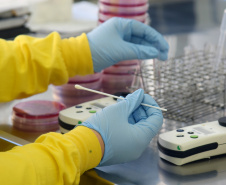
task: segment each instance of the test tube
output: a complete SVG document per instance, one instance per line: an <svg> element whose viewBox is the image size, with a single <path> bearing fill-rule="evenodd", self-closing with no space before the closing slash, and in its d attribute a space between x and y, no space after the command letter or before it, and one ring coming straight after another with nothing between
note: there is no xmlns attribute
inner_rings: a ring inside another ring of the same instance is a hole
<svg viewBox="0 0 226 185"><path fill-rule="evenodd" d="M226 28L226 10L225 8L224 12L220 28L220 36L218 42L216 55L217 59L216 64L216 70L220 69L219 68L219 66L221 62L222 56L223 58L224 46L225 42Z"/></svg>

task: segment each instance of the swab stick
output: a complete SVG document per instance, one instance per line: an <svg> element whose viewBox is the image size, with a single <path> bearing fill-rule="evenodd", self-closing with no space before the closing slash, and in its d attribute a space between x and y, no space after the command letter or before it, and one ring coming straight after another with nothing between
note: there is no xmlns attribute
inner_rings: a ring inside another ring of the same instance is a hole
<svg viewBox="0 0 226 185"><path fill-rule="evenodd" d="M75 88L78 89L84 90L99 94L114 98L119 99L124 99L124 98L117 96L102 92L94 90L84 87L80 85L77 85L76 83ZM167 111L167 109L157 107L142 103L141 104L141 105L157 109L164 111Z"/></svg>

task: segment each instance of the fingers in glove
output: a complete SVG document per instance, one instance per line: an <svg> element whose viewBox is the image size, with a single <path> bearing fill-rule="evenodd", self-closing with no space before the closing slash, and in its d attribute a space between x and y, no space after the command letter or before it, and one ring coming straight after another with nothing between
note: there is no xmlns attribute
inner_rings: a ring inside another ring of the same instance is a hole
<svg viewBox="0 0 226 185"><path fill-rule="evenodd" d="M124 102L124 103L128 104L126 106L128 113L128 115L131 115L134 111L135 110L138 108L143 100L144 95L144 91L143 89L139 89L137 90L131 94L127 95Z"/></svg>
<svg viewBox="0 0 226 185"><path fill-rule="evenodd" d="M168 50L169 47L168 44L164 38L161 34L151 27L138 21L134 20L128 20L132 22L129 24L127 24L131 26L131 36L127 37L125 37L126 40L131 41L134 37L139 38L147 42L151 43L155 42L158 46L158 49L161 50ZM129 35L128 33L127 35Z"/></svg>
<svg viewBox="0 0 226 185"><path fill-rule="evenodd" d="M165 51L161 51L152 46L139 45L128 43L127 42L128 47L132 48L134 52L134 57L133 55L127 56L127 58L132 59L137 58L142 60L143 59L148 59L157 58L164 61L165 60L167 60L168 56L168 50L167 52Z"/></svg>
<svg viewBox="0 0 226 185"><path fill-rule="evenodd" d="M133 115L133 117L135 121L135 123L139 122L139 121L147 119L148 116L147 116L146 112L143 108L143 106L139 106L141 107L137 107L139 108L135 110L132 115Z"/></svg>
<svg viewBox="0 0 226 185"><path fill-rule="evenodd" d="M161 128L163 122L163 118L161 110L155 109L156 108L151 108L146 106L142 106L144 110L147 115L147 118L145 119L143 119L135 125L141 128L146 129L148 130L146 131L150 133L150 137L154 137ZM149 95L145 94L144 97L144 99L142 103L148 104L154 106L159 107L155 100Z"/></svg>

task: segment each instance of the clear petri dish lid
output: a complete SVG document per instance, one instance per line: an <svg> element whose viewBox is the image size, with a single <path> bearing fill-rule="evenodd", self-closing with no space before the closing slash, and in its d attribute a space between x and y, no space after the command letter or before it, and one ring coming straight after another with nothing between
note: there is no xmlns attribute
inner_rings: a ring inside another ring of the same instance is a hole
<svg viewBox="0 0 226 185"><path fill-rule="evenodd" d="M120 6L125 5L125 6L127 5L131 6L132 5L141 5L149 2L147 1L149 0L100 0L100 2L108 4L122 5Z"/></svg>
<svg viewBox="0 0 226 185"><path fill-rule="evenodd" d="M13 107L13 112L16 116L31 119L36 119L51 118L57 116L61 110L65 109L67 107L63 104L55 101L39 100L32 100L34 101L29 101L21 102L17 104Z"/></svg>

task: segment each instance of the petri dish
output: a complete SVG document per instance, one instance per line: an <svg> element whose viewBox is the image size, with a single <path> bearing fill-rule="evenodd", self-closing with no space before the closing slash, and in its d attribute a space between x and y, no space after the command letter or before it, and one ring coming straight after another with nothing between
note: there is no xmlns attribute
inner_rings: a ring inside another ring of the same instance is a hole
<svg viewBox="0 0 226 185"><path fill-rule="evenodd" d="M118 17L130 19L134 19L141 22L145 22L147 17L148 17L148 14L145 12L144 12L140 14L133 15L127 14L128 15L124 14L119 14L107 13L99 11L99 12L98 16L99 20L100 23L104 22L109 19L113 17Z"/></svg>
<svg viewBox="0 0 226 185"><path fill-rule="evenodd" d="M139 65L114 65L112 66L111 66L107 68L102 71L104 75L105 74L116 74L114 75L121 74L134 74L135 72L139 67Z"/></svg>
<svg viewBox="0 0 226 185"><path fill-rule="evenodd" d="M117 92L125 91L127 90L128 92L127 88L131 87L131 86L133 79L133 75L129 74L109 74L103 73L102 78L102 88L104 92L107 92L103 89L113 89Z"/></svg>
<svg viewBox="0 0 226 185"><path fill-rule="evenodd" d="M136 60L127 60L116 63L115 66L124 66L128 65L128 66L132 65L136 65L140 64L140 60L134 59Z"/></svg>
<svg viewBox="0 0 226 185"><path fill-rule="evenodd" d="M53 93L59 95L63 97L68 97L81 98L81 97L93 95L93 93L92 92L76 89L74 88L75 84L78 84L87 88L93 89L96 90L100 90L101 88L101 79L99 79L97 80L92 82L76 83L69 83L59 86L53 86Z"/></svg>
<svg viewBox="0 0 226 185"><path fill-rule="evenodd" d="M77 75L73 77L69 78L69 83L88 83L99 80L101 77L101 73L94 73L94 74L82 76L81 75Z"/></svg>
<svg viewBox="0 0 226 185"><path fill-rule="evenodd" d="M99 3L99 10L102 12L107 13L111 13L124 14L122 15L127 14L134 15L143 13L147 12L149 5L148 3L143 4L134 6L124 6L115 4L111 4L100 2Z"/></svg>
<svg viewBox="0 0 226 185"><path fill-rule="evenodd" d="M55 101L39 100L32 100L34 101L29 101L21 102L17 104L13 107L12 114L12 122L14 127L21 130L25 131L36 132L40 132L55 131L59 129L58 118L59 112L67 107L63 104Z"/></svg>
<svg viewBox="0 0 226 185"><path fill-rule="evenodd" d="M124 6L128 5L132 6L130 5L140 5L145 4L149 2L148 0L99 0L100 2L110 4L124 5Z"/></svg>
<svg viewBox="0 0 226 185"><path fill-rule="evenodd" d="M102 95L93 93L92 95L88 96L79 97L67 96L63 96L56 94L53 95L54 99L63 103L67 106L67 108L83 103L89 101L101 98L104 96Z"/></svg>

